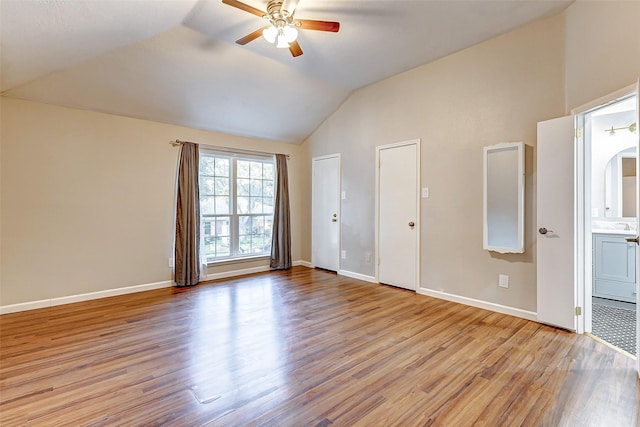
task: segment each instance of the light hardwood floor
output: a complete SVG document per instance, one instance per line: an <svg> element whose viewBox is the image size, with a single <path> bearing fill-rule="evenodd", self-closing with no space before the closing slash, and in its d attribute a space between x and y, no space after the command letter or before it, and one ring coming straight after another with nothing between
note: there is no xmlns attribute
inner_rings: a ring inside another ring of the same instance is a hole
<svg viewBox="0 0 640 427"><path fill-rule="evenodd" d="M526 320L435 299L391 287L368 283L298 266L289 271L261 274L205 284L186 289L165 289L0 316L0 425L5 426L357 426L640 426L640 385L635 370L635 361L586 336L581 336Z"/></svg>

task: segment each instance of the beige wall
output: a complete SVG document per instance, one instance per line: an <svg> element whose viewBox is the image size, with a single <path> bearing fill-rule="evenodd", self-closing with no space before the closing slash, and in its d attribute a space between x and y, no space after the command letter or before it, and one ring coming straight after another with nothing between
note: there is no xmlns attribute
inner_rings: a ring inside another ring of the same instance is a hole
<svg viewBox="0 0 640 427"><path fill-rule="evenodd" d="M536 311L535 232L535 168L536 122L564 115L564 21L562 16L555 16L357 91L305 142L312 156L342 152L342 184L347 196L342 205L342 248L348 253L340 268L372 277L375 273L374 264L366 262L366 252L375 253L374 235L375 179L375 146L417 138L421 138L421 187L430 187L430 199L422 199L421 286L518 308ZM482 146L511 141L524 141L526 145L526 253L502 255L482 250ZM510 289L502 289L497 286L498 274L510 274Z"/></svg>
<svg viewBox="0 0 640 427"><path fill-rule="evenodd" d="M178 149L169 144L170 140L178 138L202 143L292 154L289 164L291 182L293 245L293 260L300 259L300 195L299 175L305 173L299 146L233 136L170 125L13 99L2 98L1 135L1 234L1 261L0 306L158 282L172 279L167 260L171 257L174 185ZM268 260L208 269L210 273L268 265Z"/></svg>
<svg viewBox="0 0 640 427"><path fill-rule="evenodd" d="M421 286L526 310L536 310L535 231L535 166L536 122L565 115L571 109L634 83L640 74L640 1L600 1L578 0L563 13L357 91L304 143L310 157L340 152L343 156L343 187L348 195L342 206L342 247L348 254L341 266L344 270L371 276L375 274L374 266L366 261L366 253L374 251L374 159L376 146L416 138L422 139L422 186L430 188L431 198L422 200L422 235ZM525 227L526 252L522 255L499 255L482 250L482 221L481 152L482 146L507 141L524 141L527 145ZM510 288L506 290L497 287L497 274L510 274ZM302 254L309 259L311 242L303 241Z"/></svg>
<svg viewBox="0 0 640 427"><path fill-rule="evenodd" d="M588 1L578 0L563 13L357 91L300 147L163 124L3 98L1 103L0 156L2 194L0 200L0 305L5 305L169 280L173 187L177 150L166 142L178 138L213 144L292 154L290 166L294 260L311 260L310 159L314 156L342 152L344 199L342 217L342 249L348 251L342 269L373 277L375 267L365 259L368 252L374 253L374 158L377 145L417 138L422 138L422 185L431 188L431 198L422 201L422 286L523 309L535 310L535 128L538 121L560 116L570 109L635 82L640 73L640 1ZM505 141L524 141L527 145L526 253L522 255L498 255L482 250L481 159L483 146ZM208 273L266 265L263 261L221 266ZM510 289L497 288L497 274L511 275Z"/></svg>
<svg viewBox="0 0 640 427"><path fill-rule="evenodd" d="M567 111L635 83L640 76L640 1L597 1L579 0L566 9L566 71Z"/></svg>

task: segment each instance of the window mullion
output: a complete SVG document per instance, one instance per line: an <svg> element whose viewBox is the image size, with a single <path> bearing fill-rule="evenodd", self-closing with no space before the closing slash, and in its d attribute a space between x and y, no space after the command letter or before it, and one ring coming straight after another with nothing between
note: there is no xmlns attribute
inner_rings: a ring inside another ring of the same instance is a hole
<svg viewBox="0 0 640 427"><path fill-rule="evenodd" d="M230 203L230 209L232 221L231 222L232 230L231 237L232 255L236 257L239 253L239 218L237 210L237 201L236 197L237 193L237 158L233 157L231 160L230 165L231 170L230 177L231 182L230 185L231 192Z"/></svg>

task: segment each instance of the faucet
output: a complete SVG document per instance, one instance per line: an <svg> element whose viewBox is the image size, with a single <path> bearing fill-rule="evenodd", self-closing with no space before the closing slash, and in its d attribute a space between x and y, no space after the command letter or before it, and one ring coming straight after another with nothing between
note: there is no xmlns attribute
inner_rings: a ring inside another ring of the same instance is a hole
<svg viewBox="0 0 640 427"><path fill-rule="evenodd" d="M623 230L628 231L630 230L630 227L628 223L624 223L620 222L616 224L618 225L622 225L624 226Z"/></svg>

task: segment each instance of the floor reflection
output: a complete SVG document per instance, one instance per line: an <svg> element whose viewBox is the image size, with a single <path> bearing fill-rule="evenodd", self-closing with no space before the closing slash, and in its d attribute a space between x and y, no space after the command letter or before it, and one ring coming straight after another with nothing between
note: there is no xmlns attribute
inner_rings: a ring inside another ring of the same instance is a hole
<svg viewBox="0 0 640 427"><path fill-rule="evenodd" d="M288 382L284 370L287 356L283 320L283 306L277 307L275 300L279 298L277 287L272 285L272 279L265 275L245 280L238 280L219 285L206 283L207 291L197 293L193 314L198 317L190 323L193 329L189 352L191 359L189 363L194 395L202 403L209 403L218 400L244 401L285 386Z"/></svg>

